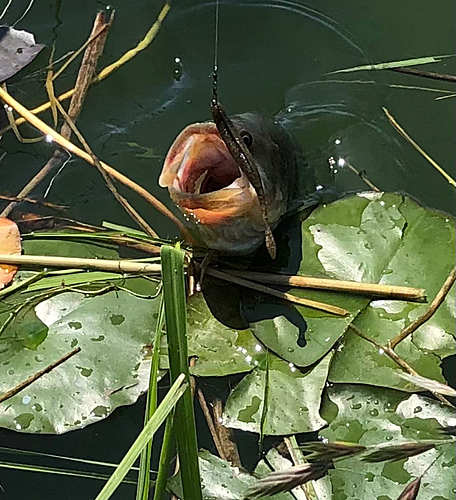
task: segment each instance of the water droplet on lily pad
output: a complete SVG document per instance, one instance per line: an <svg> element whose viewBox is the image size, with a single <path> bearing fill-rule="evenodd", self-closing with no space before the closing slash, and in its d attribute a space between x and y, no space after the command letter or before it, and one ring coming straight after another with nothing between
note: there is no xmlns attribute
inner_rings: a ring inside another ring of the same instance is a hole
<svg viewBox="0 0 456 500"><path fill-rule="evenodd" d="M43 408L39 403L35 403L37 404L32 405L32 408L37 412L39 412L43 410Z"/></svg>
<svg viewBox="0 0 456 500"><path fill-rule="evenodd" d="M422 411L422 407L420 406L418 406L414 408L413 412L416 413L420 413Z"/></svg>
<svg viewBox="0 0 456 500"><path fill-rule="evenodd" d="M27 404L31 401L31 397L28 395L27 395L22 398L22 402L25 406Z"/></svg>

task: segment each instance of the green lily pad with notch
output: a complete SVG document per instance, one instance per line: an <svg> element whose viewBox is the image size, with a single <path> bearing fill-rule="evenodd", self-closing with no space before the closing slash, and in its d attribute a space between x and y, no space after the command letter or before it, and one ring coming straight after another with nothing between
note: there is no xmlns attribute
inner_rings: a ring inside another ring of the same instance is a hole
<svg viewBox="0 0 456 500"><path fill-rule="evenodd" d="M201 479L203 500L243 500L246 490L257 481L256 477L240 470L236 467L232 467L229 463L225 461L205 450L199 451L199 464ZM183 499L183 493L179 474L168 480L168 487L178 498ZM294 497L289 493L282 493L274 496L274 500L290 500ZM259 476L264 475L269 471L262 461L258 470Z"/></svg>
<svg viewBox="0 0 456 500"><path fill-rule="evenodd" d="M82 427L105 418L118 406L134 403L148 387L150 360L148 346L153 340L159 300L139 298L125 291L113 291L89 298L81 293L65 292L43 301L28 310L21 319L20 324L10 323L0 338L0 394L4 393L76 347L80 347L82 351L40 378L24 390L1 404L0 426L24 432L43 433L61 433ZM46 328L47 335L38 345L28 346L20 332L30 333L34 329L38 332ZM157 286L148 281L151 296Z"/></svg>
<svg viewBox="0 0 456 500"><path fill-rule="evenodd" d="M267 411L265 416L264 435L287 435L318 430L327 423L319 414L320 400L325 385L332 353L330 353L314 367L304 372L292 364L284 361L273 354L269 354L269 365L267 374L265 363L259 365L242 379L232 391L226 403L223 416L223 421L225 426L242 430L259 433L264 410L265 386L268 377Z"/></svg>
<svg viewBox="0 0 456 500"><path fill-rule="evenodd" d="M396 499L412 479L424 474L417 500L450 500L454 498L454 480L455 472L454 439L438 431L443 425L456 425L456 410L435 400L415 394L411 395L390 389L347 384L338 384L329 388L323 401L322 416L329 421L329 427L321 432L322 436L331 441L344 441L368 446L388 443L392 445L413 441L428 440L448 442L417 456L393 462L369 463L353 457L335 462L335 469L328 472L333 486L333 500L343 500L350 498Z"/></svg>

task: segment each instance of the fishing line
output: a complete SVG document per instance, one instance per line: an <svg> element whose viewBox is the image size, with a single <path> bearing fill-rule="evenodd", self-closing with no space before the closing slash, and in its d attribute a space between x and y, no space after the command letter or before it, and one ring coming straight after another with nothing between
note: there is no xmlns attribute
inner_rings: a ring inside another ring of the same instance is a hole
<svg viewBox="0 0 456 500"><path fill-rule="evenodd" d="M15 22L12 26L14 28L19 22L23 20L28 13L32 6L34 2L34 0L30 0L29 4L24 12L20 18L16 21Z"/></svg>
<svg viewBox="0 0 456 500"><path fill-rule="evenodd" d="M214 45L214 54L213 79L213 101L216 102L218 101L217 89L218 77L218 49L219 27L219 0L216 0L215 7L215 22Z"/></svg>
<svg viewBox="0 0 456 500"><path fill-rule="evenodd" d="M0 16L0 19L2 19L8 10L13 0L9 0L3 11Z"/></svg>

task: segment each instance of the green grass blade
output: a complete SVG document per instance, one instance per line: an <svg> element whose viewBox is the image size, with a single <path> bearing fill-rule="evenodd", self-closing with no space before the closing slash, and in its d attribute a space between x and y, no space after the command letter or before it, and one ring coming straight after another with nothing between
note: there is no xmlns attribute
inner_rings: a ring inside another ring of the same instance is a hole
<svg viewBox="0 0 456 500"><path fill-rule="evenodd" d="M43 473L48 474L61 475L82 478L105 480L109 479L109 475L92 472L79 471L45 466L31 465L20 463L8 462L0 461L0 468L4 468L22 471ZM135 484L135 480L128 478L122 478L122 483Z"/></svg>
<svg viewBox="0 0 456 500"><path fill-rule="evenodd" d="M358 66L337 70L326 74L348 73L352 72L368 70L377 70L392 69L402 67L406 67L426 64L438 62L445 58L453 57L455 54L445 55L425 57L382 63Z"/></svg>
<svg viewBox="0 0 456 500"><path fill-rule="evenodd" d="M172 452L174 448L173 416L172 412L167 418L160 457L158 472L155 483L154 495L153 500L162 500L165 493L168 476L169 465L171 460Z"/></svg>
<svg viewBox="0 0 456 500"><path fill-rule="evenodd" d="M186 392L188 385L185 381L185 374L180 374L177 378L152 417L128 451L117 468L96 498L96 500L105 500L109 499L126 475L141 452L182 396Z"/></svg>
<svg viewBox="0 0 456 500"><path fill-rule="evenodd" d="M160 350L162 329L164 318L164 302L162 297L160 304L155 333L153 356L152 356L146 406L144 427L157 409L157 403L158 383ZM153 439L151 439L141 453L138 479L136 495L136 500L148 500L150 487L150 467Z"/></svg>
<svg viewBox="0 0 456 500"><path fill-rule="evenodd" d="M190 382L188 363L188 353L186 333L186 296L184 274L184 252L169 246L163 246L161 250L163 286L165 305L165 315L171 380L175 380L179 373L184 373L186 382ZM184 500L202 500L202 496L198 460L198 452L193 404L193 400L189 384L188 389L175 409L174 430L176 436L180 461L180 467Z"/></svg>

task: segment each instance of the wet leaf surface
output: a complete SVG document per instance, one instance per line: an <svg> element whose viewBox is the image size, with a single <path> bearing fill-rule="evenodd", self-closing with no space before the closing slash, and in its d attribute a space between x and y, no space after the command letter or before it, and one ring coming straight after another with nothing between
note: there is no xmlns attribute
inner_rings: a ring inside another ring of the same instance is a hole
<svg viewBox="0 0 456 500"><path fill-rule="evenodd" d="M214 317L207 306L202 294L197 294L189 299L187 306L187 332L190 355L196 355L197 359L192 369L193 374L199 376L220 376L251 371L254 367L264 359L265 353L264 345L260 344L250 330L236 330L226 327Z"/></svg>
<svg viewBox="0 0 456 500"><path fill-rule="evenodd" d="M419 287L427 290L429 301L435 296L454 264L454 219L445 214L425 208L400 194L362 193L318 208L302 224L303 257L298 274L350 280ZM353 295L296 289L291 294L341 306L350 311L350 315L344 318L328 315L303 307L292 308L295 312L256 322L251 325L252 331L266 346L286 360L298 366L308 366L325 354L344 333L344 340L331 365L330 380L336 382L358 382L410 390L413 386L396 375L400 369L386 356L381 354L370 344L346 329L351 321L377 341L385 343L425 311L428 305L395 301L377 300L370 303L368 299ZM419 369L421 375L442 381L440 366L441 358L454 353L455 313L454 286L445 302L431 320L398 346L397 353L411 365ZM271 310L271 300L262 297L255 305L257 312Z"/></svg>
<svg viewBox="0 0 456 500"><path fill-rule="evenodd" d="M424 208L406 197L399 209L409 223L404 232L401 245L385 267L380 283L385 284L397 284L425 288L430 303L440 289L454 265L454 253L455 237L454 220L447 215ZM440 366L442 358L454 354L455 344L455 290L454 285L445 301L432 318L396 347L396 353L418 371L420 375L443 382ZM336 354L330 373L330 380L334 382L364 383L408 390L414 390L413 386L398 377L400 368L385 355L381 353L373 346L349 331L344 339L343 345ZM413 321L425 312L430 305L395 301L378 300L373 302L355 319L355 324L379 343L385 344Z"/></svg>
<svg viewBox="0 0 456 500"><path fill-rule="evenodd" d="M321 435L332 441L345 441L367 445L375 445L383 443L394 445L404 442L424 440L429 439L439 441L449 438L438 431L441 426L454 424L456 417L454 409L429 398L414 394L410 395L395 390L347 384L338 384L328 389L322 408L322 416L330 422L329 428L322 431ZM397 498L408 483L425 472L426 468L436 459L423 478L418 499L425 500L454 498L454 479L455 469L454 444L450 443L408 459L385 463L368 463L355 458L348 458L336 463L335 470L329 471L333 487L334 500L340 500L348 498L388 498Z"/></svg>
<svg viewBox="0 0 456 500"><path fill-rule="evenodd" d="M85 426L106 417L118 406L133 403L147 389L150 358L146 359L144 346L150 343L153 336L158 304L158 300L139 299L124 291L114 291L95 297L86 297L81 293L68 292L40 303L23 318L23 323L30 335L26 337L24 331L16 325L14 333L7 327L2 337L0 356L0 393L5 392L76 347L81 347L81 352L2 404L0 423L2 427L34 433L60 433ZM29 345L42 332L46 332L46 337L36 346ZM15 334L19 331L23 334L23 339Z"/></svg>
<svg viewBox="0 0 456 500"><path fill-rule="evenodd" d="M253 485L257 479L252 475L241 471L237 468L233 467L227 462L219 458L205 450L199 452L199 463L202 485L203 500L242 500L248 487ZM182 499L182 492L179 476L175 476L168 482L168 486L172 492ZM264 475L271 470L262 461L256 471L260 475ZM285 493L274 496L278 500L290 500L293 498L290 493Z"/></svg>
<svg viewBox="0 0 456 500"><path fill-rule="evenodd" d="M319 414L320 398L325 385L331 354L328 354L323 360L310 370L303 373L295 366L284 361L274 355L270 355L269 362L267 409L265 418L264 433L270 435L285 435L318 430L326 424ZM264 409L266 374L266 366L263 362L242 379L229 396L224 411L224 425L242 430L259 433Z"/></svg>

